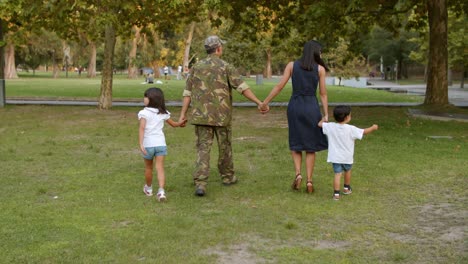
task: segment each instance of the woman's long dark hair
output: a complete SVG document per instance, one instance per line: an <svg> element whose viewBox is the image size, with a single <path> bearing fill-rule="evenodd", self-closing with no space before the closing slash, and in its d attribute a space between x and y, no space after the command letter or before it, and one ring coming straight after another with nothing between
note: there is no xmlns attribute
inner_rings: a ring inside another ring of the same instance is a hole
<svg viewBox="0 0 468 264"><path fill-rule="evenodd" d="M155 108L159 110L159 114L167 114L167 110L165 106L165 102L164 95L161 89L156 87L152 87L152 88L147 89L144 94L144 97L147 97L149 100L147 107Z"/></svg>
<svg viewBox="0 0 468 264"><path fill-rule="evenodd" d="M321 53L322 47L320 43L314 40L310 40L304 44L303 52L302 56L299 60L302 68L309 71L313 69L313 64L318 64L324 67L326 71L329 71L329 69L326 65L324 61L322 59L320 55Z"/></svg>

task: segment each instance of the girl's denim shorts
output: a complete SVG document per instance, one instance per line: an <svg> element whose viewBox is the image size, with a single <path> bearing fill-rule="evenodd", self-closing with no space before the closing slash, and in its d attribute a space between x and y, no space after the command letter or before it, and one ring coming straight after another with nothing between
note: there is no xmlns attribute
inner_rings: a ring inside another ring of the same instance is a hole
<svg viewBox="0 0 468 264"><path fill-rule="evenodd" d="M144 159L151 160L155 157L158 156L166 156L167 154L167 146L159 146L155 147L149 147L145 148L147 155L144 155L142 152L142 156Z"/></svg>
<svg viewBox="0 0 468 264"><path fill-rule="evenodd" d="M344 164L336 163L332 163L333 167L334 173L342 173L344 170L345 172L351 170L352 166L352 164Z"/></svg>

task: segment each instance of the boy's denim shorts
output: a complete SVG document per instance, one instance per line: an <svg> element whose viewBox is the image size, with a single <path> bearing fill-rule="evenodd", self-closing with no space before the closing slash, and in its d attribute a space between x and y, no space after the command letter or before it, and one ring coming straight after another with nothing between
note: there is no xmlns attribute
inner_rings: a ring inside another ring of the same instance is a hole
<svg viewBox="0 0 468 264"><path fill-rule="evenodd" d="M155 147L149 147L145 148L147 155L141 154L144 159L151 160L155 157L158 156L166 156L167 154L167 146L159 146Z"/></svg>
<svg viewBox="0 0 468 264"><path fill-rule="evenodd" d="M352 166L352 164L344 164L336 163L332 163L333 167L334 173L342 173L344 170L345 172L351 170Z"/></svg>

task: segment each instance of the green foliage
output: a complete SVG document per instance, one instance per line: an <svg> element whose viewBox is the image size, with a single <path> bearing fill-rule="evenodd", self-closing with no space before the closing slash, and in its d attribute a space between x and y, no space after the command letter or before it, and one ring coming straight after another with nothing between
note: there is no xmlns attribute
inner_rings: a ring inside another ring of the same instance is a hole
<svg viewBox="0 0 468 264"><path fill-rule="evenodd" d="M468 13L463 13L459 15L453 12L449 12L448 29L449 27L448 36L448 44L449 62L449 66L455 69L459 69L468 68L468 34L467 30L468 26Z"/></svg>
<svg viewBox="0 0 468 264"><path fill-rule="evenodd" d="M464 62L466 67L468 67L466 64L468 61L468 53L467 48L468 38L465 31L468 24L468 20L465 13L458 14L453 11L449 11L448 15L448 52L449 66L455 69L461 69ZM429 37L429 32L427 28L418 29L418 34L409 40L420 48L411 51L409 58L422 64L427 64L428 60L428 55L429 45L428 41Z"/></svg>
<svg viewBox="0 0 468 264"><path fill-rule="evenodd" d="M15 62L23 68L28 69L35 70L41 65L45 65L47 66L55 63L62 62L63 53L62 40L54 33L43 29L37 32L26 32L18 42L15 54Z"/></svg>
<svg viewBox="0 0 468 264"><path fill-rule="evenodd" d="M394 0L382 1L362 0L340 1L336 0L298 1L271 0L235 1L206 0L142 1L137 0L125 1L104 0L100 1L82 0L47 1L19 0L17 1L0 1L0 18L6 21L10 32L29 31L43 27L52 32L56 32L62 39L77 42L77 54L85 54L84 50L88 42L102 44L105 26L112 25L116 30L116 36L122 38L118 51L117 65L122 68L131 61L123 57L126 41L133 37L131 29L136 25L143 28L141 32L147 32L145 43L141 43L138 55L134 62L139 66L145 66L163 64L180 64L180 49L185 45L182 41L184 28L193 21L201 22L203 33L193 39L197 45L206 35L219 33L224 38L232 41L230 45L241 55L226 52L226 58L231 60L245 72L261 72L267 61L265 53L272 54L272 68L275 73L281 72L287 62L299 56L302 43L310 39L316 39L322 43L326 51L337 47L340 37L349 42L348 49L352 54L359 54L364 43L364 35L377 24L393 35L405 33L401 28L415 28L420 33L427 24L427 1L407 0ZM384 58L385 64L390 65L397 59L401 65L408 60L408 54L415 49L406 40L414 36L406 35L392 43L391 47L396 53ZM466 13L467 5L459 1L448 1L448 5L456 14L465 17L461 25L466 24ZM466 42L462 37L455 37L458 41L451 46L456 50L452 54L461 54L462 44ZM190 56L204 57L202 45L192 49ZM108 65L112 60L102 60L104 68L111 69L116 65ZM466 59L459 56L450 62L457 65ZM84 59L76 55L79 64L84 64ZM424 57L420 55L413 58L420 60ZM107 84L111 76L106 73ZM106 47L103 51L109 51L112 47ZM459 32L458 36L464 36L463 32ZM10 34L10 38L20 34Z"/></svg>
<svg viewBox="0 0 468 264"><path fill-rule="evenodd" d="M349 51L349 43L341 37L338 41L337 47L332 49L327 52L323 54L323 59L327 61L329 68L330 66L332 76L336 76L341 80L342 78L346 79L353 78L358 78L362 75L361 70L365 64L365 60L362 56L358 56L353 54Z"/></svg>

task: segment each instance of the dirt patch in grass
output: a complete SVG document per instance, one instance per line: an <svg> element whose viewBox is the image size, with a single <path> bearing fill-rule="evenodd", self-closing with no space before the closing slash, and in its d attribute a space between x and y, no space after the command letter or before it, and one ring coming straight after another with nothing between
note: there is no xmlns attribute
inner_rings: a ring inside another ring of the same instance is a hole
<svg viewBox="0 0 468 264"><path fill-rule="evenodd" d="M411 245L415 245L422 251L427 253L418 255L420 263L432 262L436 259L445 260L439 254L448 250L452 252L446 254L456 254L462 256L466 250L465 246L466 236L466 221L468 214L468 210L456 205L461 205L465 204L464 198L463 201L457 201L454 203L430 203L420 206L411 207L416 211L416 220L406 233L388 233L387 235L392 239ZM426 251L428 247L433 250Z"/></svg>
<svg viewBox="0 0 468 264"><path fill-rule="evenodd" d="M265 259L257 257L255 253L250 252L249 248L251 244L247 243L241 243L239 244L231 245L228 249L224 250L219 246L206 250L204 254L219 256L216 263L225 264L248 264L263 263L267 263Z"/></svg>
<svg viewBox="0 0 468 264"><path fill-rule="evenodd" d="M417 221L414 229L410 234L388 233L389 237L402 242L411 242L422 243L427 242L427 238L430 237L437 241L456 242L461 241L465 239L466 220L468 215L468 211L464 209L456 209L452 204L446 203L439 204L428 204L421 206L414 207L414 210L418 210Z"/></svg>
<svg viewBox="0 0 468 264"><path fill-rule="evenodd" d="M334 241L324 240L315 241L315 242L313 247L316 249L333 249L342 250L349 246L350 244L349 242L343 241Z"/></svg>
<svg viewBox="0 0 468 264"><path fill-rule="evenodd" d="M303 240L277 241L265 239L255 236L250 235L244 237L243 242L227 246L219 245L206 250L204 253L210 255L217 255L217 263L243 264L264 263L276 263L275 259L266 259L257 255L252 249L269 252L281 249L295 247L322 250L327 250L331 249L336 250L344 250L350 246L350 242L344 241L320 240Z"/></svg>
<svg viewBox="0 0 468 264"><path fill-rule="evenodd" d="M418 224L421 230L433 237L450 242L462 241L466 234L464 233L466 221L468 215L468 211L460 208L456 209L452 204L446 203L439 204L427 204L419 208Z"/></svg>

